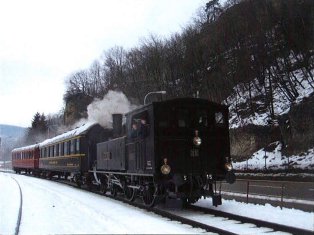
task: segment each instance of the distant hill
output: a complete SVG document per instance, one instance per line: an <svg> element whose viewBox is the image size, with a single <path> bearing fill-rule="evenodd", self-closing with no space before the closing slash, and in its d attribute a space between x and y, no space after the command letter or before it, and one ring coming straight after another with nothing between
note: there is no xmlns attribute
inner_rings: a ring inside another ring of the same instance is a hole
<svg viewBox="0 0 314 235"><path fill-rule="evenodd" d="M21 145L21 141L27 129L27 128L20 127L16 126L0 124L0 136L1 140L0 147L0 161L3 160L9 160L11 156L11 150L16 147Z"/></svg>
<svg viewBox="0 0 314 235"><path fill-rule="evenodd" d="M19 138L23 136L26 130L26 128L16 126L0 124L0 137L3 138L15 138L13 139Z"/></svg>

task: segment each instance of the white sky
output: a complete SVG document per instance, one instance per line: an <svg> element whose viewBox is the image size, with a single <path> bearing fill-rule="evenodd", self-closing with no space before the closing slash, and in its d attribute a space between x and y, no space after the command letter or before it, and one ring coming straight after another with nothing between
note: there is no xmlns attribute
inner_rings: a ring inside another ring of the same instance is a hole
<svg viewBox="0 0 314 235"><path fill-rule="evenodd" d="M63 95L65 91L65 78L75 71L88 68L94 60L98 59L104 51L117 45L127 48L139 45L139 41L150 34L154 34L165 37L169 36L173 33L178 32L191 21L200 7L206 4L207 0L26 0L0 0L0 124L9 124L27 127L31 125L31 120L36 112L48 114L58 112L63 106Z"/></svg>

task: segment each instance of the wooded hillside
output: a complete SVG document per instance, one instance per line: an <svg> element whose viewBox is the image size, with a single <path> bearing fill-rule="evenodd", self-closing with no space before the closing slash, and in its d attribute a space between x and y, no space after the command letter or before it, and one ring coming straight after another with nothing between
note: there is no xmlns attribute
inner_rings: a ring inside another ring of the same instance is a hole
<svg viewBox="0 0 314 235"><path fill-rule="evenodd" d="M173 35L166 39L161 39L157 36L151 36L145 40L137 47L127 50L121 47L115 47L103 53L102 59L96 60L88 69L74 72L67 79L67 87L64 99L67 105L71 106L71 112L66 108L66 115L78 117L84 115L81 108L74 116L76 99L80 107L85 96L87 102L83 102L85 107L94 98L101 98L110 90L120 90L133 102L141 104L145 95L150 91L167 90L166 98L194 96L199 92L199 96L217 102L234 103L232 111L238 115L248 116L255 113L264 112L271 123L281 114L276 111L275 102L275 96L279 96L291 103L295 101L300 95L299 89L306 85L314 89L314 0L230 0L222 7L218 0L208 2L192 25L187 26L182 33ZM249 94L245 104L238 102L244 94ZM228 100L232 96L236 98Z"/></svg>

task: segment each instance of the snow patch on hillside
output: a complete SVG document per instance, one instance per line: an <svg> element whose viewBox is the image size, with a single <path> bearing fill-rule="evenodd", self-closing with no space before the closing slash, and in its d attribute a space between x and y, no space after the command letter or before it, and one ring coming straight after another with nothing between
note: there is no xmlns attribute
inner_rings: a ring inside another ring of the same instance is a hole
<svg viewBox="0 0 314 235"><path fill-rule="evenodd" d="M246 161L238 162L234 162L233 165L234 169L239 170L266 170L264 169L271 170L281 170L291 168L305 169L310 170L314 170L314 148L310 149L306 152L300 155L286 156L282 154L282 145L280 142L276 142L271 144L275 146L273 151L268 151L263 148L257 151Z"/></svg>
<svg viewBox="0 0 314 235"><path fill-rule="evenodd" d="M230 128L236 128L244 126L251 124L258 125L268 125L270 120L270 112L266 106L264 101L266 92L264 89L270 86L266 82L265 86L259 85L256 89L256 84L259 84L256 78L254 81L249 84L245 84L241 83L233 88L234 91L223 103L229 106L230 117L229 120ZM314 91L313 85L306 78L305 80L304 74L301 69L293 71L289 75L295 77L298 81L294 81L294 85L299 95L295 101L291 102L283 93L280 87L278 86L275 87L273 93L274 104L274 109L275 115L279 116L288 113L292 105L300 103L305 97L309 97ZM251 90L251 99L256 107L256 112L248 116L242 113L247 113L250 107L249 100L250 97L249 86ZM314 70L311 70L311 73L314 73Z"/></svg>

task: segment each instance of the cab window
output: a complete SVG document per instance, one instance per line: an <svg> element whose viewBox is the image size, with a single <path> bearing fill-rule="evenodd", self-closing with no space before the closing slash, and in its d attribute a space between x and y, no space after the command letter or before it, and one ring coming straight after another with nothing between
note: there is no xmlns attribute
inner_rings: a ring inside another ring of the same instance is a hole
<svg viewBox="0 0 314 235"><path fill-rule="evenodd" d="M140 138L144 138L148 136L150 131L150 122L149 118L148 111L145 111L134 115L131 120L131 123L129 129L130 136L132 139L140 137Z"/></svg>

